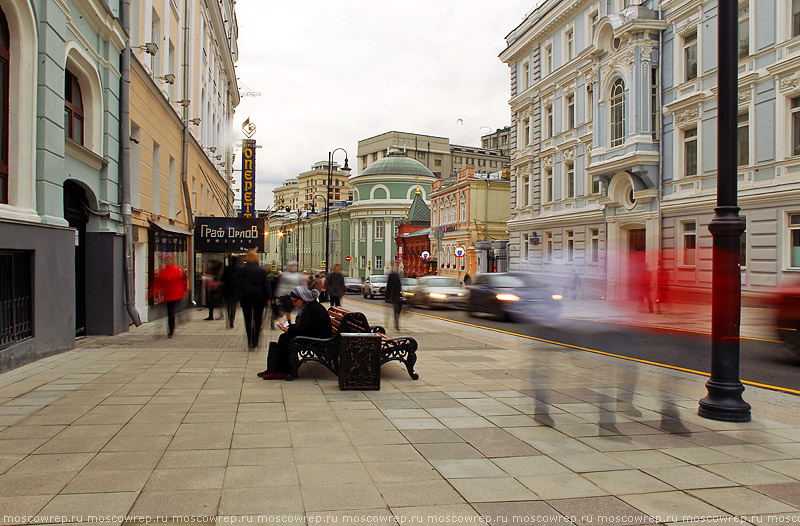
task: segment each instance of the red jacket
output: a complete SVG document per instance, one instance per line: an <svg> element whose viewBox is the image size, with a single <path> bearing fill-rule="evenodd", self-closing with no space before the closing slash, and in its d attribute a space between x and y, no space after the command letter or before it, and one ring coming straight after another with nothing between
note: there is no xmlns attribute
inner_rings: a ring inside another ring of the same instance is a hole
<svg viewBox="0 0 800 526"><path fill-rule="evenodd" d="M185 295L187 290L185 277L183 269L175 265L167 265L159 273L153 287L152 296L160 292L165 302L172 302L181 300Z"/></svg>

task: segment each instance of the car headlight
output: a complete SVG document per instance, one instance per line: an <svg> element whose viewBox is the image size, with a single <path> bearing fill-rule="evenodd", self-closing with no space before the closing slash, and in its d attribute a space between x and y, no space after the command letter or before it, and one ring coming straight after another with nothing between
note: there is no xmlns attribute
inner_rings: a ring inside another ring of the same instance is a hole
<svg viewBox="0 0 800 526"><path fill-rule="evenodd" d="M437 293L434 292L429 294L431 298L440 299L446 299L446 294L438 293Z"/></svg>
<svg viewBox="0 0 800 526"><path fill-rule="evenodd" d="M459 293L457 295L460 297L462 297L466 294L462 293Z"/></svg>
<svg viewBox="0 0 800 526"><path fill-rule="evenodd" d="M553 300L555 300L559 301L563 299L563 296L560 294L554 294L551 296Z"/></svg>
<svg viewBox="0 0 800 526"><path fill-rule="evenodd" d="M513 294L501 293L496 295L496 299L503 301L519 301L520 299L521 298Z"/></svg>

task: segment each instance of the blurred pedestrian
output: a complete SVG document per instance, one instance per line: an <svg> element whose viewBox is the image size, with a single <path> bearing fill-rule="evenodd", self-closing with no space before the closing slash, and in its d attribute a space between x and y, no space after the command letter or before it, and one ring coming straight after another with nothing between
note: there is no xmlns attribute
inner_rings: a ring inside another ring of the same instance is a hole
<svg viewBox="0 0 800 526"><path fill-rule="evenodd" d="M211 261L206 264L206 269L202 277L203 288L206 290L206 301L209 311L208 317L204 319L208 321L214 320L214 309L218 303L219 295L219 280L222 263L218 261Z"/></svg>
<svg viewBox="0 0 800 526"><path fill-rule="evenodd" d="M345 293L345 283L343 274L341 272L341 264L336 264L333 270L327 278L325 286L327 294L329 295L331 307L337 306L341 306L341 299Z"/></svg>
<svg viewBox="0 0 800 526"><path fill-rule="evenodd" d="M150 290L150 296L160 296L163 302L165 302L167 307L168 329L168 339L174 335L175 326L176 310L179 303L185 297L187 290L187 273L184 269L174 264L174 257L168 254L164 259L164 265L157 275Z"/></svg>
<svg viewBox="0 0 800 526"><path fill-rule="evenodd" d="M633 262L630 269L632 276L632 281L634 297L637 303L637 306L641 306L641 303L646 303L650 313L654 313L651 291L651 274L646 265L640 262Z"/></svg>
<svg viewBox="0 0 800 526"><path fill-rule="evenodd" d="M287 266L287 270L281 274L278 283L277 290L275 293L276 300L279 304L281 309L286 316L288 322L291 323L291 313L294 307L289 297L290 292L297 286L307 286L303 281L302 276L298 271L298 265L296 261L291 261Z"/></svg>
<svg viewBox="0 0 800 526"><path fill-rule="evenodd" d="M245 257L245 264L242 268L239 275L240 289L240 299L245 325L245 329L248 341L248 350L255 350L258 346L260 333L265 307L271 303L272 294L266 270L259 265L258 256L254 250L250 250Z"/></svg>
<svg viewBox="0 0 800 526"><path fill-rule="evenodd" d="M395 264L392 264L392 270L388 277L385 294L386 301L391 302L393 306L394 314L394 319L395 329L399 330L399 326L400 316L402 308L401 296L402 284L401 279Z"/></svg>
<svg viewBox="0 0 800 526"><path fill-rule="evenodd" d="M290 292L289 297L297 311L296 324L278 325L284 333L280 336L277 342L271 342L267 360L267 369L256 374L266 380L284 379L290 371L289 344L292 339L297 336L304 336L316 338L330 338L332 334L332 328L329 314L323 305L318 302L316 292L303 286L298 286Z"/></svg>
<svg viewBox="0 0 800 526"><path fill-rule="evenodd" d="M222 294L225 302L227 314L227 326L230 330L234 328L234 321L240 295L240 291L239 272L240 274L239 259L237 256L230 256L229 263L224 269L221 280Z"/></svg>
<svg viewBox="0 0 800 526"><path fill-rule="evenodd" d="M582 283L580 277L577 273L573 271L572 279L569 287L570 295L571 299L577 300L581 294Z"/></svg>

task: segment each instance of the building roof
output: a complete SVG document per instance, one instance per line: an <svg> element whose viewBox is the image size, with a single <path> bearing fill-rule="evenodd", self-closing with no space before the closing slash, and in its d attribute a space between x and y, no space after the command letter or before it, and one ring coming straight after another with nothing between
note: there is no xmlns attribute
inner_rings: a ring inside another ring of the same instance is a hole
<svg viewBox="0 0 800 526"><path fill-rule="evenodd" d="M433 172L420 162L406 156L401 152L392 152L386 157L375 162L366 168L359 176L370 175L400 175L421 176L434 177Z"/></svg>
<svg viewBox="0 0 800 526"><path fill-rule="evenodd" d="M414 197L408 212L408 221L413 223L416 222L421 222L430 223L431 214L430 209L422 198L421 194L418 189Z"/></svg>
<svg viewBox="0 0 800 526"><path fill-rule="evenodd" d="M403 238L423 236L426 237L431 233L431 227L427 227L422 229L407 233L402 236Z"/></svg>

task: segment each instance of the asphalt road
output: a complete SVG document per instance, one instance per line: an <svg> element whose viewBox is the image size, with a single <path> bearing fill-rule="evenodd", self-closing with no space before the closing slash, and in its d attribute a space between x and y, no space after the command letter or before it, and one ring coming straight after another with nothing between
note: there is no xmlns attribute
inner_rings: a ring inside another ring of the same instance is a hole
<svg viewBox="0 0 800 526"><path fill-rule="evenodd" d="M617 355L706 373L710 373L711 337L707 334L694 331L638 327L581 320L559 320L554 326L547 326L502 322L486 315L468 316L465 311L407 307L407 311L533 337L554 343L570 345ZM740 367L742 381L791 390L800 395L800 358L788 350L779 342L742 338L740 345L741 362ZM346 300L388 306L382 298L372 300L350 295Z"/></svg>

